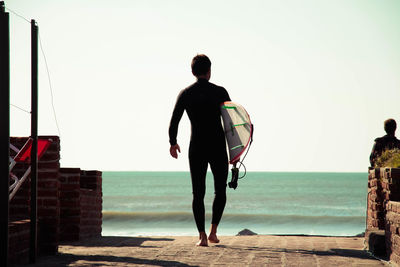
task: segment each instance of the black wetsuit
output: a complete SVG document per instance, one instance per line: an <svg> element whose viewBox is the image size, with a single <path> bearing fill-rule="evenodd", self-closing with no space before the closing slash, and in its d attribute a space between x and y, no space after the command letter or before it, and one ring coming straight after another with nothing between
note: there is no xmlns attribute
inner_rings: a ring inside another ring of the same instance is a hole
<svg viewBox="0 0 400 267"><path fill-rule="evenodd" d="M215 196L213 204L213 208L212 224L218 224L222 216L226 201L226 185L228 173L228 161L225 137L221 122L220 111L221 104L226 101L230 101L229 95L224 88L211 83L204 79L199 79L198 81L180 92L172 115L169 130L170 145L178 144L176 140L179 123L185 109L191 122L191 138L189 150L189 160L192 184L193 196L193 201L192 206L195 220L199 232L205 231L204 223L205 217L204 199L206 184L206 174L209 163L214 177L214 184Z"/></svg>
<svg viewBox="0 0 400 267"><path fill-rule="evenodd" d="M385 136L378 138L375 139L375 142L372 151L370 155L370 159L371 167L375 167L375 162L378 157L386 150L389 150L397 148L400 149L400 140L399 140L393 135L385 135Z"/></svg>

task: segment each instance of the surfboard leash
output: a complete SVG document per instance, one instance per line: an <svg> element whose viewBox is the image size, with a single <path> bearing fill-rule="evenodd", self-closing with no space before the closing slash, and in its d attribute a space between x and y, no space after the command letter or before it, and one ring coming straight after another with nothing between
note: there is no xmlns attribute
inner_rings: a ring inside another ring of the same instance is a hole
<svg viewBox="0 0 400 267"><path fill-rule="evenodd" d="M251 124L251 133L250 142L246 152L243 157L241 161L238 162L240 163L239 167L236 167L237 162L233 164L233 168L231 169L232 173L232 178L230 183L228 183L229 187L234 189L234 191L237 187L238 178L239 179L241 179L245 177L247 173L247 170L243 162L246 157L249 150L253 141L254 124ZM242 166L244 167L244 173L240 178L239 175L239 171Z"/></svg>
<svg viewBox="0 0 400 267"><path fill-rule="evenodd" d="M246 152L243 157L241 161L239 161L240 164L238 168L240 171L240 169L243 165L245 172L243 175L244 176L242 176L237 179L241 179L244 178L247 172L247 170L244 164L243 163L244 159L245 159L250 148L253 141L253 137L254 127L252 123L251 125L252 131L250 132L252 132L249 145Z"/></svg>

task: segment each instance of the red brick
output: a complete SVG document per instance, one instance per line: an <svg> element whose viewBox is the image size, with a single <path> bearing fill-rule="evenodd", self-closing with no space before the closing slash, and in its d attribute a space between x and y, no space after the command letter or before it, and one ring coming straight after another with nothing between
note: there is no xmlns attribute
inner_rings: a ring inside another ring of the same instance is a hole
<svg viewBox="0 0 400 267"><path fill-rule="evenodd" d="M79 185L81 177L79 176L75 176L75 175L73 176L68 176L67 178L67 182L70 183L78 183Z"/></svg>
<svg viewBox="0 0 400 267"><path fill-rule="evenodd" d="M79 225L81 222L81 217L68 217L70 218L66 218L62 219L63 224L62 225L63 229L64 228L68 227L68 225Z"/></svg>
<svg viewBox="0 0 400 267"><path fill-rule="evenodd" d="M60 165L58 161L54 162L53 159L49 159L43 160L44 156L38 163L38 167L41 171L48 170L54 170L58 171L60 167Z"/></svg>
<svg viewBox="0 0 400 267"><path fill-rule="evenodd" d="M59 195L59 191L58 190L54 190L48 189L49 190L40 189L39 187L38 192L38 197L57 197L58 199Z"/></svg>
<svg viewBox="0 0 400 267"><path fill-rule="evenodd" d="M54 199L46 198L48 199L43 199L42 202L42 206L47 206L58 207L59 205L59 201L58 199Z"/></svg>
<svg viewBox="0 0 400 267"><path fill-rule="evenodd" d="M59 210L55 208L38 208L37 214L38 212L38 217L54 216L58 216L59 214Z"/></svg>
<svg viewBox="0 0 400 267"><path fill-rule="evenodd" d="M57 171L51 171L45 172L39 171L38 174L38 178L39 180L42 179L52 178L58 180L59 174Z"/></svg>
<svg viewBox="0 0 400 267"><path fill-rule="evenodd" d="M38 188L54 188L54 189L58 188L59 184L59 183L60 182L52 180L54 181L38 181Z"/></svg>
<svg viewBox="0 0 400 267"><path fill-rule="evenodd" d="M95 170L82 170L81 173L81 175L86 176L92 176L101 177L102 173L101 171Z"/></svg>
<svg viewBox="0 0 400 267"><path fill-rule="evenodd" d="M80 196L80 191L78 190L74 190L76 191L61 191L60 194L60 199L78 199Z"/></svg>
<svg viewBox="0 0 400 267"><path fill-rule="evenodd" d="M81 171L80 168L60 168L60 172L63 174L69 174L73 173L74 174L78 173L80 176Z"/></svg>
<svg viewBox="0 0 400 267"><path fill-rule="evenodd" d="M63 208L80 207L80 201L75 199L73 200L63 200L61 203L61 205Z"/></svg>
<svg viewBox="0 0 400 267"><path fill-rule="evenodd" d="M69 190L76 190L80 189L80 187L79 183L75 184L63 184L61 185L61 189L62 191Z"/></svg>

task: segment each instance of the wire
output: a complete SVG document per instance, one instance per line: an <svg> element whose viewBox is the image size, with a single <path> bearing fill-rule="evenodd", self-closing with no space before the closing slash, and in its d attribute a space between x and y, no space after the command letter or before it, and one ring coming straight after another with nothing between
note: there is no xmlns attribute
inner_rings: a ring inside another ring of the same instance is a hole
<svg viewBox="0 0 400 267"><path fill-rule="evenodd" d="M31 23L30 21L23 16L12 10L6 7L4 8L9 11L18 17L24 20L29 23ZM29 111L18 106L10 103L10 106L12 106L24 112L31 114L31 111Z"/></svg>
<svg viewBox="0 0 400 267"><path fill-rule="evenodd" d="M39 43L41 52L45 63L48 80L50 91L51 97L51 101L53 112L54 117L58 133L59 137L61 137L61 134L57 119L55 107L54 102L54 98L52 85L47 60L43 47L40 35L40 32L38 32ZM30 21L23 16L12 10L6 7L5 9L6 9L18 17L24 20L29 23L31 23L31 21ZM19 109L28 113L32 113L17 106L10 104L13 106ZM36 24L37 26L37 22L35 22Z"/></svg>
<svg viewBox="0 0 400 267"><path fill-rule="evenodd" d="M9 11L15 15L19 17L29 23L31 23L31 21L30 21L21 15L14 11L6 7L4 8Z"/></svg>
<svg viewBox="0 0 400 267"><path fill-rule="evenodd" d="M48 80L50 91L51 97L51 101L54 117L59 137L61 137L61 135L57 119L56 112L54 104L54 99L52 85L51 81L50 74L46 57L44 51L40 35L40 33L38 34L39 40L40 48L43 56L46 68Z"/></svg>
<svg viewBox="0 0 400 267"><path fill-rule="evenodd" d="M27 110L26 110L22 108L10 103L10 106L12 106L22 111L30 114L32 112Z"/></svg>
<svg viewBox="0 0 400 267"><path fill-rule="evenodd" d="M243 162L247 155L253 141L253 131L254 127L252 123L251 125L251 128L252 130L250 142L246 152L243 157L241 161L239 162L240 164L238 168L239 169L243 166L245 170L245 173L239 178L237 179L241 179L244 178L247 172L247 170L244 164L243 163Z"/></svg>

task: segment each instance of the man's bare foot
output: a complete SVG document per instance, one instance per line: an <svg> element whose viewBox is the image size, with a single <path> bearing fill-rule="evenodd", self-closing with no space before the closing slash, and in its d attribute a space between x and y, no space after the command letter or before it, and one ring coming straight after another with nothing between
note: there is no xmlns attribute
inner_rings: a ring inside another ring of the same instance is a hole
<svg viewBox="0 0 400 267"><path fill-rule="evenodd" d="M196 244L196 246L206 246L204 247L208 246L207 235L206 236L205 232L201 232L199 237L199 241Z"/></svg>
<svg viewBox="0 0 400 267"><path fill-rule="evenodd" d="M216 237L218 236L214 233L210 233L209 238L208 236L208 241L211 243L218 243L221 241Z"/></svg>
<svg viewBox="0 0 400 267"><path fill-rule="evenodd" d="M210 243L219 243L220 241L217 237L216 232L217 234L217 229L218 225L216 224L211 224L210 233L209 238L208 236L208 241L209 239Z"/></svg>

